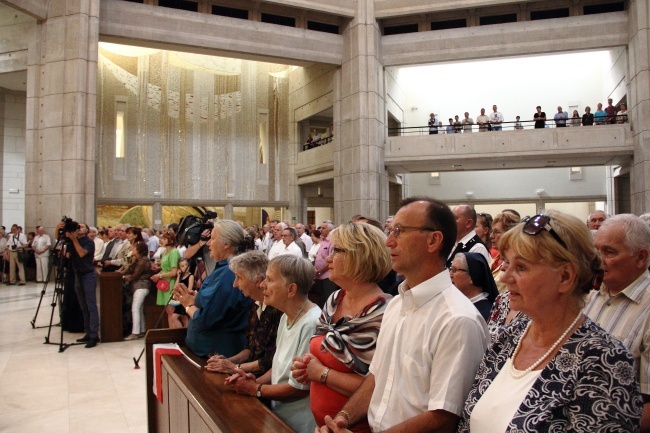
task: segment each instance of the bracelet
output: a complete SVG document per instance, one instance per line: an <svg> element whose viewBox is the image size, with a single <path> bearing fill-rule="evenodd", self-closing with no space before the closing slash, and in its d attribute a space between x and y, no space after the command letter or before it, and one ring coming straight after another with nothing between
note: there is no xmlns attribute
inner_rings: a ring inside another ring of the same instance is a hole
<svg viewBox="0 0 650 433"><path fill-rule="evenodd" d="M328 375L331 369L331 368L328 367L321 373L320 378L320 382L324 384L327 382Z"/></svg>
<svg viewBox="0 0 650 433"><path fill-rule="evenodd" d="M187 313L189 316L189 309L194 306L196 305L192 304L185 307L186 314Z"/></svg>
<svg viewBox="0 0 650 433"><path fill-rule="evenodd" d="M340 410L336 415L335 418L339 416L339 415L343 417L345 420L347 424L347 426L348 428L351 424L351 418L350 413L344 410Z"/></svg>

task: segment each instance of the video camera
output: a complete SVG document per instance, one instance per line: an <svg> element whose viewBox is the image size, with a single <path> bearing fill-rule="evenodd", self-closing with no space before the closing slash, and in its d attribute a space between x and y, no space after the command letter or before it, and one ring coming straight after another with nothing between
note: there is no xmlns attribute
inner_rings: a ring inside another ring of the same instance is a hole
<svg viewBox="0 0 650 433"><path fill-rule="evenodd" d="M188 215L181 220L178 230L178 243L185 246L189 246L194 245L201 240L207 241L211 236L203 237L200 235L206 230L212 230L214 226L213 223L207 220L218 218L217 212L207 211L201 218L193 215Z"/></svg>
<svg viewBox="0 0 650 433"><path fill-rule="evenodd" d="M64 224L64 226L58 230L57 237L58 240L65 240L66 238L65 233L72 232L76 232L79 228L79 223L64 215L61 220Z"/></svg>

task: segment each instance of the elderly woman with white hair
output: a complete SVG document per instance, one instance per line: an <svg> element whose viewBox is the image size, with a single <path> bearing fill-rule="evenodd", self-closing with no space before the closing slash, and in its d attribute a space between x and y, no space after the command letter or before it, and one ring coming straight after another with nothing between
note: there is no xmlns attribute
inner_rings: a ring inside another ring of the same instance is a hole
<svg viewBox="0 0 650 433"><path fill-rule="evenodd" d="M242 351L246 344L245 330L248 323L248 313L252 300L234 287L235 273L229 268L228 263L231 258L254 247L253 240L236 221L222 220L215 223L211 233L211 238L208 242L211 257L217 262L214 270L204 281L198 293L182 284L177 284L174 289L175 298L182 304L190 318L185 342L190 350L198 356L219 355L230 357Z"/></svg>
<svg viewBox="0 0 650 433"><path fill-rule="evenodd" d="M294 430L299 433L313 433L316 426L310 407L309 384L301 384L292 377L290 369L293 357L308 352L310 339L315 332L317 320L322 310L308 299L308 293L314 277L314 268L307 259L291 255L281 255L270 261L267 271L266 280L262 283L265 303L283 312L278 329L276 348L271 370L258 379L240 369L225 381L232 386L237 393L253 396L271 401L273 411Z"/></svg>

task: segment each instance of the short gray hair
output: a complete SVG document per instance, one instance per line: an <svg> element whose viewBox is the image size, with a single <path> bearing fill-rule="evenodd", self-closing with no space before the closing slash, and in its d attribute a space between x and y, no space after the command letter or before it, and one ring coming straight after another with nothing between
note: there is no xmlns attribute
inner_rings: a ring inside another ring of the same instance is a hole
<svg viewBox="0 0 650 433"><path fill-rule="evenodd" d="M638 216L631 214L619 214L606 219L603 223L600 228L606 228L613 225L621 225L626 235L624 243L629 250L631 255L634 255L643 249L650 252L650 226ZM647 268L650 263L650 255L649 253L645 266Z"/></svg>
<svg viewBox="0 0 650 433"><path fill-rule="evenodd" d="M256 281L258 276L264 279L269 261L268 256L261 251L255 250L251 250L230 259L229 264L230 269L235 273L240 273L246 276L250 281Z"/></svg>
<svg viewBox="0 0 650 433"><path fill-rule="evenodd" d="M308 294L314 280L315 272L314 267L309 260L289 254L277 256L269 262L268 269L274 269L280 274L286 285L296 283L298 289L298 293L304 296Z"/></svg>

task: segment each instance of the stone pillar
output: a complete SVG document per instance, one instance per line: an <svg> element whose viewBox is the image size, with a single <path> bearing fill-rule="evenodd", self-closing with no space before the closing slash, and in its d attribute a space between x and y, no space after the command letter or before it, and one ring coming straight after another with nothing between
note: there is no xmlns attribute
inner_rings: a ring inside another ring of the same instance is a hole
<svg viewBox="0 0 650 433"><path fill-rule="evenodd" d="M334 127L337 137L334 141L336 147L334 155L334 211L335 223L347 222L353 215L358 214L381 219L387 217L388 207L388 178L384 165L385 127L386 112L385 107L384 73L381 61L381 34L374 16L374 0L358 0L355 17L344 31L344 54L343 63L334 80Z"/></svg>
<svg viewBox="0 0 650 433"><path fill-rule="evenodd" d="M650 46L650 15L649 0L631 0L628 9L629 24L628 33L630 37L628 44L628 92L628 107L632 114L630 120L634 137L634 159L631 174L631 193L632 211L636 214L641 214L650 210Z"/></svg>
<svg viewBox="0 0 650 433"><path fill-rule="evenodd" d="M234 208L233 205L229 203L224 206L224 212L223 219L233 220Z"/></svg>
<svg viewBox="0 0 650 433"><path fill-rule="evenodd" d="M42 222L46 226L54 226L64 214L78 221L94 225L96 212L95 193L95 160L96 88L98 41L99 0L50 0L47 4L47 19L38 23L29 43L28 60L26 147L26 227L32 227Z"/></svg>

